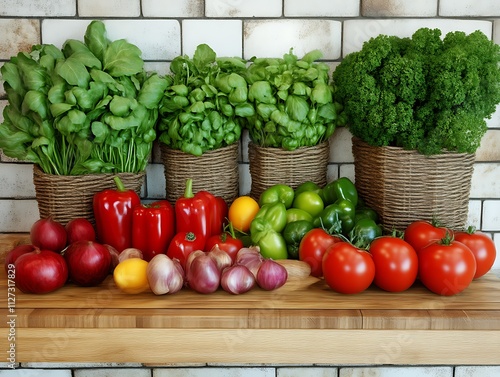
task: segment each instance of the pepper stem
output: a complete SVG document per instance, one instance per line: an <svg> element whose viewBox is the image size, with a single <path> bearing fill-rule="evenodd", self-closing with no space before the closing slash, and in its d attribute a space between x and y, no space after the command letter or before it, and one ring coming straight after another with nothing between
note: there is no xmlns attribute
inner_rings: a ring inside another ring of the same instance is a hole
<svg viewBox="0 0 500 377"><path fill-rule="evenodd" d="M194 196L192 186L192 179L190 178L189 177L186 181L186 185L184 195L185 198L193 198Z"/></svg>
<svg viewBox="0 0 500 377"><path fill-rule="evenodd" d="M119 177L117 176L116 176L113 178L117 188L117 191L122 192L123 192L127 191L123 183Z"/></svg>

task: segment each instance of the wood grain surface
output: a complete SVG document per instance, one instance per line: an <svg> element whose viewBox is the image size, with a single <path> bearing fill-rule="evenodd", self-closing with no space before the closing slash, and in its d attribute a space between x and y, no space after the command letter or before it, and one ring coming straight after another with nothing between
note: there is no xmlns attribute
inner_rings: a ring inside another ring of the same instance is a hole
<svg viewBox="0 0 500 377"><path fill-rule="evenodd" d="M15 320L17 356L19 361L139 362L156 363L216 362L235 363L275 363L310 364L314 363L397 364L500 364L500 277L494 271L473 282L463 293L449 297L437 296L418 283L405 292L394 294L372 287L358 295L335 294L322 280L311 277L290 279L281 289L269 292L256 288L242 295L231 295L221 290L205 296L185 288L174 295L157 296L150 292L134 295L125 294L116 288L111 275L98 287L80 287L70 283L57 291L43 295L16 293ZM0 239L0 259L3 263L6 251L29 240L25 234L1 234ZM0 296L0 312L4 319L9 317L6 292ZM0 286L8 286L4 269L0 273ZM1 339L2 349L8 346L6 336ZM9 329L7 321L1 321L0 328ZM474 342L474 356L466 351ZM385 345L388 352L381 351L381 345Z"/></svg>

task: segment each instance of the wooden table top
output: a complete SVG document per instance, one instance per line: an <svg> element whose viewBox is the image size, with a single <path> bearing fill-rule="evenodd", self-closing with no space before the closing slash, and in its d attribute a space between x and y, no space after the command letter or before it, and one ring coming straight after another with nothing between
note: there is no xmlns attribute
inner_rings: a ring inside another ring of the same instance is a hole
<svg viewBox="0 0 500 377"><path fill-rule="evenodd" d="M221 290L205 296L185 288L174 295L155 296L151 291L135 295L126 294L117 289L111 276L97 287L80 287L70 283L55 292L43 295L15 293L15 313L8 312L7 293L0 296L0 311L7 319L15 315L16 350L19 361L86 361L169 363L296 363L416 364L496 364L500 363L500 272L491 271L458 295L447 297L435 295L417 282L408 291L390 294L373 286L361 294L347 295L335 293L321 280L313 277L290 279L282 288L270 292L256 288L242 295L232 295ZM5 253L17 244L27 242L26 234L0 234L0 261L4 261ZM7 287L6 273L2 268L0 275L1 287ZM479 342L473 357L470 353L470 342ZM64 347L57 348L58 340L62 335ZM1 327L9 329L8 321L3 321ZM133 344L151 344L137 348ZM381 348L385 343L388 347L385 353ZM291 352L290 347L297 347L297 352ZM223 348L234 352L220 352ZM173 348L169 340L178 345ZM118 347L121 353L112 352ZM8 338L2 337L2 345ZM388 352L397 348L399 352Z"/></svg>

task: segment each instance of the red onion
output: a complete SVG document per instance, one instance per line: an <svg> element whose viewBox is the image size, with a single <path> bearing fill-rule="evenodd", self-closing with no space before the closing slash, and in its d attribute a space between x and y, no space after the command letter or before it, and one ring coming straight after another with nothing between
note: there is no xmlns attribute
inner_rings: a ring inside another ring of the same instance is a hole
<svg viewBox="0 0 500 377"><path fill-rule="evenodd" d="M110 271L110 273L112 273L117 265L118 265L120 261L119 258L119 254L117 250L112 246L108 244L103 244L103 246L107 248L111 256Z"/></svg>
<svg viewBox="0 0 500 377"><path fill-rule="evenodd" d="M33 251L19 256L15 262L15 284L23 293L36 293L40 294L52 292L60 288L66 283L68 276L68 270L67 265L63 256L55 252L47 250L41 250L37 248Z"/></svg>
<svg viewBox="0 0 500 377"><path fill-rule="evenodd" d="M186 271L186 277L188 286L197 292L206 294L214 292L218 289L220 282L220 273L215 262L213 260L208 254L203 252L204 253L195 257Z"/></svg>
<svg viewBox="0 0 500 377"><path fill-rule="evenodd" d="M206 254L204 251L200 250L196 250L192 252L191 252L186 259L186 264L185 271L187 272L189 269L192 262L197 256Z"/></svg>
<svg viewBox="0 0 500 377"><path fill-rule="evenodd" d="M221 285L223 289L227 292L234 294L241 294L246 292L252 289L255 285L255 278L253 274L246 266L236 264L226 268L222 272L221 281Z"/></svg>
<svg viewBox="0 0 500 377"><path fill-rule="evenodd" d="M180 263L171 259L164 254L157 254L149 261L146 272L150 287L154 294L159 295L176 293L178 291L182 288L184 282L183 273L177 266L178 265L181 269Z"/></svg>
<svg viewBox="0 0 500 377"><path fill-rule="evenodd" d="M257 273L264 259L261 254L258 247L251 247L249 248L243 248L237 253L235 264L240 264L246 266L253 274L256 279Z"/></svg>
<svg viewBox="0 0 500 377"><path fill-rule="evenodd" d="M282 286L286 283L288 275L286 268L278 263L271 259L265 259L262 263L258 271L256 279L257 283L262 289L267 290L273 290L278 288Z"/></svg>
<svg viewBox="0 0 500 377"><path fill-rule="evenodd" d="M10 272L8 271L13 269L8 266L14 264L15 262L20 256L34 251L34 250L38 248L32 245L19 245L14 248L8 252L5 258L5 263L4 267L6 272Z"/></svg>
<svg viewBox="0 0 500 377"><path fill-rule="evenodd" d="M42 250L50 250L56 252L61 252L66 247L67 241L67 235L65 227L60 223L49 218L44 218L36 221L32 226L30 232L31 243Z"/></svg>
<svg viewBox="0 0 500 377"><path fill-rule="evenodd" d="M101 244L91 241L79 241L68 246L64 253L64 257L68 265L70 280L79 285L84 286L93 286L102 282L109 274L111 262L111 256L107 248Z"/></svg>
<svg viewBox="0 0 500 377"><path fill-rule="evenodd" d="M219 271L222 271L227 267L231 266L233 262L232 261L231 257L228 253L221 249L220 249L218 245L215 245L208 253L209 256L213 259L216 264Z"/></svg>
<svg viewBox="0 0 500 377"><path fill-rule="evenodd" d="M125 249L119 253L119 262L131 258L135 258L144 259L142 251L136 248L127 248Z"/></svg>
<svg viewBox="0 0 500 377"><path fill-rule="evenodd" d="M66 224L65 228L67 235L67 243L70 244L79 241L96 241L96 233L94 228L91 222L85 218L76 218L71 220Z"/></svg>

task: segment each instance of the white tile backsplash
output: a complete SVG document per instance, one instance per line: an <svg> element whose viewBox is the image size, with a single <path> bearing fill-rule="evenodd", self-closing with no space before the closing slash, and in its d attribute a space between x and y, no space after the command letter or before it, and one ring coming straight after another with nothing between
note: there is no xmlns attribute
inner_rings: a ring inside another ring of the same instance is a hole
<svg viewBox="0 0 500 377"><path fill-rule="evenodd" d="M459 366L455 368L455 372L454 377L496 377L500 376L500 366Z"/></svg>
<svg viewBox="0 0 500 377"><path fill-rule="evenodd" d="M144 17L150 17L154 18L159 17L202 17L204 12L203 0L142 0L142 12Z"/></svg>
<svg viewBox="0 0 500 377"><path fill-rule="evenodd" d="M287 17L355 17L359 16L360 4L360 0L331 0L327 1L321 0L310 0L306 1L302 0L284 0L284 15Z"/></svg>
<svg viewBox="0 0 500 377"><path fill-rule="evenodd" d="M246 0L205 0L205 17L226 17L230 18L245 17L280 17L282 14L282 0L254 0L250 1Z"/></svg>
<svg viewBox="0 0 500 377"><path fill-rule="evenodd" d="M136 17L140 16L141 11L140 0L108 0L104 1L100 0L78 0L78 13L80 17Z"/></svg>
<svg viewBox="0 0 500 377"><path fill-rule="evenodd" d="M361 3L361 12L363 16L370 17L432 17L437 15L437 7L438 1L436 0L417 1L397 0L386 0L382 1L378 0L363 0Z"/></svg>
<svg viewBox="0 0 500 377"><path fill-rule="evenodd" d="M472 176L470 197L474 198L495 198L500 196L500 163L476 163L474 166L474 171Z"/></svg>
<svg viewBox="0 0 500 377"><path fill-rule="evenodd" d="M341 46L341 22L329 20L315 20L311 19L299 20L282 19L278 20L254 20L244 21L244 58L249 59L254 56L263 57L281 57L292 48L295 55L301 57L311 50L320 49L323 54L323 59L328 60L334 60L340 58Z"/></svg>
<svg viewBox="0 0 500 377"><path fill-rule="evenodd" d="M182 23L182 38L183 54L192 57L198 45L205 43L209 45L216 53L218 57L242 57L242 20L184 20Z"/></svg>
<svg viewBox="0 0 500 377"><path fill-rule="evenodd" d="M32 19L11 19L7 18L5 19L0 19L0 60L8 60L12 57L17 55L21 51L29 52L32 46L40 43L39 21ZM0 91L3 92L3 87Z"/></svg>
<svg viewBox="0 0 500 377"><path fill-rule="evenodd" d="M482 230L487 231L500 231L500 200L485 200L483 204L483 215Z"/></svg>
<svg viewBox="0 0 500 377"><path fill-rule="evenodd" d="M381 367L376 369L369 367L357 367L353 368L341 368L340 370L339 377L366 377L370 376L383 377L402 377L400 376L409 377L453 377L453 368L449 367Z"/></svg>
<svg viewBox="0 0 500 377"><path fill-rule="evenodd" d="M0 0L0 16L38 17L57 17L76 16L76 0L58 0L44 1L22 0Z"/></svg>
<svg viewBox="0 0 500 377"><path fill-rule="evenodd" d="M439 16L446 17L459 17L464 16L468 17L481 16L500 16L500 9L496 0L483 0L479 1L475 0L440 0L439 5Z"/></svg>

